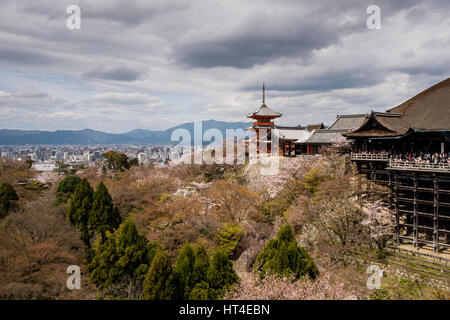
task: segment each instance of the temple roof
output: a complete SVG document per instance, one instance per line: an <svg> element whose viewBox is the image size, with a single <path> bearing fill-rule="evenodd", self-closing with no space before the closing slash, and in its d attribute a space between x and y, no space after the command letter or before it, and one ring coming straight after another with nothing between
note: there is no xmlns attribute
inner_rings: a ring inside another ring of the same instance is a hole
<svg viewBox="0 0 450 320"><path fill-rule="evenodd" d="M272 130L272 134L279 137L280 139L287 140L293 140L297 142L300 142L306 140L311 134L311 132L302 127L282 127L274 126L276 127Z"/></svg>
<svg viewBox="0 0 450 320"><path fill-rule="evenodd" d="M306 130L312 131L316 129L325 129L325 127L323 123L318 123L320 124L307 124L306 128L308 129Z"/></svg>
<svg viewBox="0 0 450 320"><path fill-rule="evenodd" d="M337 115L335 122L331 125L329 129L336 130L345 130L350 131L358 129L361 125L368 115L369 114L357 114L353 115Z"/></svg>
<svg viewBox="0 0 450 320"><path fill-rule="evenodd" d="M364 119L359 127L348 133L343 136L352 137L399 137L404 135L409 132L420 131L446 131L450 130L450 78L449 78L427 89L401 104L391 109L384 113L378 112L373 112Z"/></svg>
<svg viewBox="0 0 450 320"><path fill-rule="evenodd" d="M342 134L347 131L343 130L321 129L315 129L305 141L299 141L296 143L305 144L332 144L346 141L346 139Z"/></svg>
<svg viewBox="0 0 450 320"><path fill-rule="evenodd" d="M401 104L387 111L391 113L399 113L403 114L403 120L408 123L411 128L419 130L450 130L450 78L449 78L427 89Z"/></svg>
<svg viewBox="0 0 450 320"><path fill-rule="evenodd" d="M403 119L402 114L394 113L387 113L373 112L365 118L360 127L353 131L348 133L344 134L344 136L353 137L391 137L400 136L406 134L410 129L409 125Z"/></svg>
<svg viewBox="0 0 450 320"><path fill-rule="evenodd" d="M248 118L259 117L269 117L274 118L282 116L282 114L280 113L275 112L268 107L264 104L262 104L256 111L251 113L247 115Z"/></svg>

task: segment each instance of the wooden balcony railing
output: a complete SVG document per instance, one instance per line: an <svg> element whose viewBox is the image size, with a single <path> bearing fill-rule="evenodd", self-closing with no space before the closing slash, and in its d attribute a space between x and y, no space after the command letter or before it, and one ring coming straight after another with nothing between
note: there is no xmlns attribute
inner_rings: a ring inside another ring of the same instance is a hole
<svg viewBox="0 0 450 320"><path fill-rule="evenodd" d="M378 154L370 154L356 153L352 153L351 156L351 160L365 160L384 161L388 161L388 154L376 153Z"/></svg>
<svg viewBox="0 0 450 320"><path fill-rule="evenodd" d="M388 167L409 170L414 170L435 171L446 171L446 172L450 171L450 165L447 163L428 163L430 164L424 163L419 163L407 161L398 161L390 160L388 166Z"/></svg>
<svg viewBox="0 0 450 320"><path fill-rule="evenodd" d="M262 126L269 126L269 127L274 125L274 122L269 122L257 121L253 123L253 127Z"/></svg>

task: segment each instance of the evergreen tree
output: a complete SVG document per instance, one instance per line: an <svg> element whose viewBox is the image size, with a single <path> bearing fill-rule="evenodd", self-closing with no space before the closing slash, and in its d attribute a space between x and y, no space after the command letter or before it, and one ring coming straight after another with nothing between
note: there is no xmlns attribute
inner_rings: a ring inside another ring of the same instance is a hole
<svg viewBox="0 0 450 320"><path fill-rule="evenodd" d="M303 276L308 275L311 279L315 279L319 273L319 272L313 260L308 254L305 249L297 246L296 242L291 229L290 225L286 225L281 228L276 239L273 239L268 242L263 250L258 256L255 263L255 269L259 271L262 278L268 273L275 274L281 276L295 276L297 279Z"/></svg>
<svg viewBox="0 0 450 320"><path fill-rule="evenodd" d="M3 217L7 215L11 206L11 201L15 201L19 200L17 193L11 185L6 183L3 183L0 187L0 200L1 210L0 217Z"/></svg>
<svg viewBox="0 0 450 320"><path fill-rule="evenodd" d="M67 216L69 222L80 230L81 234L81 239L85 245L87 249L90 249L91 245L90 243L91 233L88 226L89 213L91 212L92 206L92 202L93 190L89 183L86 179L82 179L77 185L73 194L69 201L70 205L68 209Z"/></svg>
<svg viewBox="0 0 450 320"><path fill-rule="evenodd" d="M235 225L231 223L227 223L223 225L222 230L218 233L219 243L219 247L226 253L227 253L230 258L234 257L244 234L244 230L238 225Z"/></svg>
<svg viewBox="0 0 450 320"><path fill-rule="evenodd" d="M105 236L106 231L112 231L120 225L121 219L118 208L114 206L111 196L109 195L107 187L101 182L98 186L96 191L94 192L93 197L92 209L88 221L89 229L93 232L99 232L103 240Z"/></svg>
<svg viewBox="0 0 450 320"><path fill-rule="evenodd" d="M153 260L145 278L143 285L143 298L147 300L170 300L174 292L173 283L172 266L169 258L166 252L159 248Z"/></svg>
<svg viewBox="0 0 450 320"><path fill-rule="evenodd" d="M65 203L68 201L75 191L76 186L80 183L82 179L80 177L73 175L72 175L63 179L58 185L57 191L56 194L56 204Z"/></svg>
<svg viewBox="0 0 450 320"><path fill-rule="evenodd" d="M194 275L193 279L195 283L199 283L207 281L207 275L210 264L210 260L207 252L205 246L201 245L198 245L195 249Z"/></svg>
<svg viewBox="0 0 450 320"><path fill-rule="evenodd" d="M217 298L223 295L231 285L237 281L238 277L236 273L233 268L233 265L228 256L223 250L219 249L214 253L208 272L208 282L213 296L210 298Z"/></svg>
<svg viewBox="0 0 450 320"><path fill-rule="evenodd" d="M207 300L214 296L214 295L209 285L206 281L201 281L203 282L196 283L189 296L190 301L191 300Z"/></svg>
<svg viewBox="0 0 450 320"><path fill-rule="evenodd" d="M141 286L146 274L159 246L154 242L149 243L145 236L139 234L131 216L129 216L112 235L108 230L105 234L106 238L103 242L98 240L93 249L93 257L88 266L91 281L96 285L102 287L107 287L114 283L118 283L126 279L132 279L136 286Z"/></svg>
<svg viewBox="0 0 450 320"><path fill-rule="evenodd" d="M183 246L178 256L176 264L174 270L174 280L176 288L175 299L188 299L191 291L195 284L194 266L195 264L195 253L191 245L187 243L183 245Z"/></svg>

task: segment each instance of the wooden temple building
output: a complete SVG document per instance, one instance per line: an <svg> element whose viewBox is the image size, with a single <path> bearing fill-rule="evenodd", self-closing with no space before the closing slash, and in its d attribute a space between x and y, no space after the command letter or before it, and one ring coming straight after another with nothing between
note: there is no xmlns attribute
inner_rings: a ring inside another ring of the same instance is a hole
<svg viewBox="0 0 450 320"><path fill-rule="evenodd" d="M414 247L430 244L437 254L441 249L450 248L450 104L450 78L433 86L401 104L384 112L372 112L366 116L357 128L343 135L353 141L352 161L356 164L360 173L364 173L375 182L389 186L391 208L395 215L395 238L398 243L403 242L412 243Z"/></svg>

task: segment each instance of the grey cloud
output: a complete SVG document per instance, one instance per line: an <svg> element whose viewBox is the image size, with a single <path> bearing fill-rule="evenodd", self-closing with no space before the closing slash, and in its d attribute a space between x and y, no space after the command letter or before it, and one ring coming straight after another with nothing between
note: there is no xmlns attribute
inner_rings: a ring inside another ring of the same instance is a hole
<svg viewBox="0 0 450 320"><path fill-rule="evenodd" d="M235 21L231 19L225 23L231 25L232 31L225 34L216 34L215 29L223 29L223 26L211 24L211 34L204 34L200 28L197 35L194 31L187 40L176 45L174 53L175 60L187 67L202 68L224 67L249 68L285 57L300 57L307 60L310 55L339 41L342 37L355 33L366 32L366 9L373 1L358 2L354 1L325 1L318 5L312 1L307 2L313 9L291 2L279 1L276 5L285 9L282 18L274 8L268 7L263 14L254 13L250 14L242 21ZM382 16L387 17L415 5L418 1L395 1L395 3L380 1L382 8Z"/></svg>
<svg viewBox="0 0 450 320"><path fill-rule="evenodd" d="M104 67L97 67L92 70L83 73L83 76L89 78L94 78L99 79L121 81L128 82L142 79L145 75L146 70L136 68L121 66L106 66Z"/></svg>
<svg viewBox="0 0 450 320"><path fill-rule="evenodd" d="M16 48L4 47L0 49L0 61L22 65L46 65L54 63L60 60L47 53L39 52L38 50L29 48Z"/></svg>

